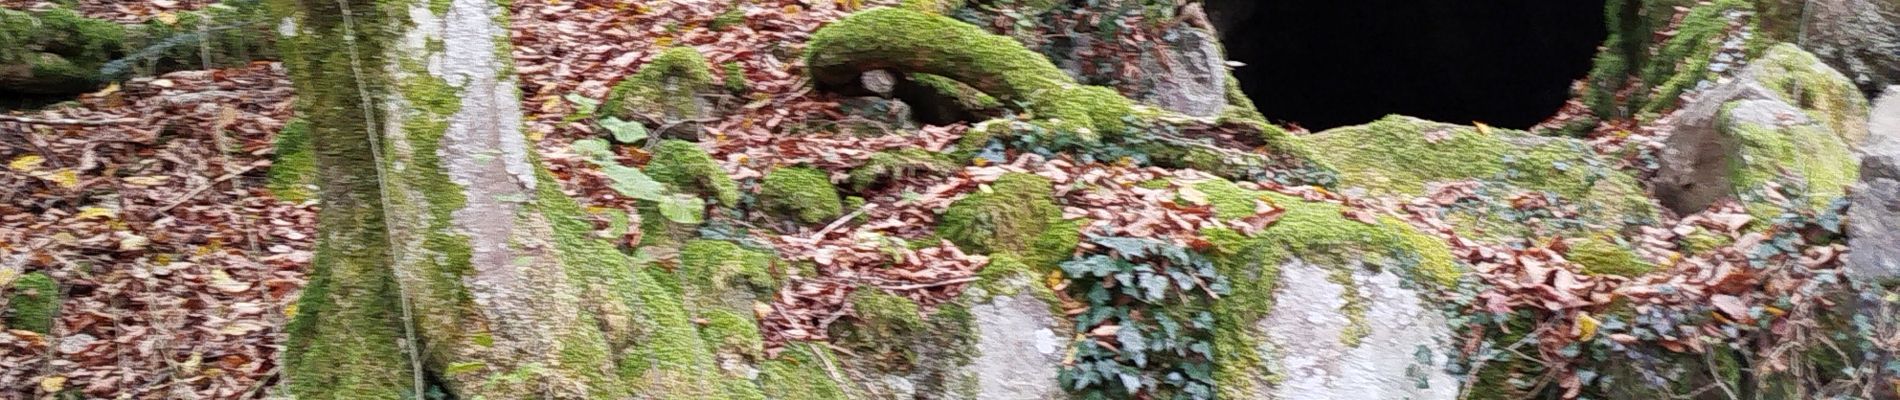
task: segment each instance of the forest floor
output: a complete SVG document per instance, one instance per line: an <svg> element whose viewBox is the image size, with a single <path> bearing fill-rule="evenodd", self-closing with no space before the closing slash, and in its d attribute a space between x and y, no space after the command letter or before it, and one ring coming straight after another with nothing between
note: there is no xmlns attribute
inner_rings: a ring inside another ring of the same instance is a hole
<svg viewBox="0 0 1900 400"><path fill-rule="evenodd" d="M279 200L265 188L276 134L292 117L294 98L281 65L260 61L242 68L179 72L131 80L79 98L77 105L0 116L0 267L49 272L59 280L64 299L53 335L0 331L0 365L26 367L0 369L0 395L76 391L90 398L230 399L267 397L278 382L278 351L314 246L317 203ZM745 75L747 93L723 99L734 112L701 124L707 149L735 179L757 178L772 167L805 163L831 171L835 182L880 150L910 148L940 151L960 137L967 125L933 126L878 137L814 129L813 121L845 119L837 96L812 91L794 54L813 30L850 12L831 2L755 0L736 12L728 1L615 2L596 0L522 0L513 2L514 54L530 136L568 193L594 209L632 210L635 201L610 190L606 176L568 149L573 140L607 135L590 121L569 118L585 107L574 98L603 99L614 84L669 46L693 46L715 66L737 63ZM1067 217L1088 217L1096 233L1189 240L1201 229L1223 223L1205 206L1176 204L1177 193L1137 186L1157 178L1203 179L1199 172L1015 155L1001 162L967 167L944 175L906 177L868 194L860 223L813 227L751 226L752 239L779 249L788 259L817 262L819 275L790 280L763 322L769 341L824 340L824 323L847 311L843 299L855 286L877 286L931 305L955 295L987 261L946 243L902 255L894 268L873 268L890 260L863 237L923 238L947 204L1012 171L1049 177L1060 188L1087 186L1114 190L1058 190ZM1708 303L1717 296L1752 296L1711 289L1736 278L1731 259L1669 260L1674 237L1694 225L1741 238L1746 214L1729 205L1645 231L1646 256L1683 266L1641 278L1581 277L1543 244L1516 247L1481 244L1453 237L1432 208L1475 196L1465 186L1447 185L1432 196L1411 201L1355 199L1317 189L1245 183L1248 187L1348 205L1348 212L1397 214L1447 240L1493 287L1480 307L1572 309L1608 301L1608 293L1637 294L1668 284L1672 302ZM91 17L136 21L191 11L205 1L86 1L79 7ZM631 147L615 149L623 163L643 164L648 154ZM1580 336L1566 328L1539 347L1560 348ZM714 30L714 21L737 12L744 22ZM1254 222L1270 225L1274 206L1265 205ZM33 1L0 0L8 8L30 7ZM1837 251L1831 250L1814 265L1831 264ZM1753 297L1733 304L1763 303Z"/></svg>

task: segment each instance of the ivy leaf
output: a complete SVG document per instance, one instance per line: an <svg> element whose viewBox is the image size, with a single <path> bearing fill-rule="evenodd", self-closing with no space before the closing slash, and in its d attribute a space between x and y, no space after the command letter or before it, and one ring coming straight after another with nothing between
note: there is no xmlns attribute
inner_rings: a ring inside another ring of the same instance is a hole
<svg viewBox="0 0 1900 400"><path fill-rule="evenodd" d="M704 200L694 196L682 194L672 194L665 199L657 202L660 214L672 222L683 224L697 224L701 222L705 204Z"/></svg>
<svg viewBox="0 0 1900 400"><path fill-rule="evenodd" d="M573 142L570 147L578 155L598 164L605 160L611 159L613 155L607 142L599 139L581 139Z"/></svg>
<svg viewBox="0 0 1900 400"><path fill-rule="evenodd" d="M600 104L598 101L575 93L570 93L562 97L566 100L575 105L577 114L584 116L590 116L596 113Z"/></svg>
<svg viewBox="0 0 1900 400"><path fill-rule="evenodd" d="M606 117L600 121L601 126L611 132L614 141L621 143L633 143L648 138L648 132L645 126L637 122L626 121L615 117Z"/></svg>
<svg viewBox="0 0 1900 400"><path fill-rule="evenodd" d="M609 187L622 194L637 199L665 203L668 199L664 186L639 170L635 168L615 164L603 165L603 170L612 182Z"/></svg>
<svg viewBox="0 0 1900 400"><path fill-rule="evenodd" d="M1170 285L1168 280L1159 275L1147 274L1143 274L1140 284L1146 290L1145 299L1150 302L1162 299Z"/></svg>
<svg viewBox="0 0 1900 400"><path fill-rule="evenodd" d="M1117 237L1098 237L1091 240L1095 243L1101 245L1119 253L1126 258L1133 258L1142 257L1148 254L1148 248L1153 244L1148 240L1139 238Z"/></svg>

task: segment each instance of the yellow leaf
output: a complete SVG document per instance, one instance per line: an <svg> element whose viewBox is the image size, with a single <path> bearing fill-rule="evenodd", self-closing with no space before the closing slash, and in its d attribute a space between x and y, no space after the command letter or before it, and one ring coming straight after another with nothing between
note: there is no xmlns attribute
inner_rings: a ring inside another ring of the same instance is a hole
<svg viewBox="0 0 1900 400"><path fill-rule="evenodd" d="M61 391L64 389L64 385L68 378L61 376L53 376L44 378L39 382L40 388L44 393L56 393Z"/></svg>
<svg viewBox="0 0 1900 400"><path fill-rule="evenodd" d="M794 15L798 14L801 10L800 6L794 5L786 5L783 9L783 13L787 15Z"/></svg>
<svg viewBox="0 0 1900 400"><path fill-rule="evenodd" d="M31 172L36 171L45 160L42 156L28 154L16 158L8 164L11 169L21 172Z"/></svg>
<svg viewBox="0 0 1900 400"><path fill-rule="evenodd" d="M76 172L70 169L61 169L50 173L38 174L34 176L55 183L59 188L70 189L77 187L79 181Z"/></svg>
<svg viewBox="0 0 1900 400"><path fill-rule="evenodd" d="M297 303L293 302L285 306L283 310L283 313L286 318L293 318L297 315L298 311Z"/></svg>
<svg viewBox="0 0 1900 400"><path fill-rule="evenodd" d="M122 179L127 183L142 186L154 186L162 184L168 180L169 176L135 176Z"/></svg>
<svg viewBox="0 0 1900 400"><path fill-rule="evenodd" d="M175 13L169 11L160 13L153 18L167 25L172 25L176 24L179 18Z"/></svg>
<svg viewBox="0 0 1900 400"><path fill-rule="evenodd" d="M116 217L116 211L101 207L83 207L75 217L80 220L102 218L110 219Z"/></svg>
<svg viewBox="0 0 1900 400"><path fill-rule="evenodd" d="M986 166L989 162L989 160L981 157L976 157L971 160L974 165L980 167Z"/></svg>
<svg viewBox="0 0 1900 400"><path fill-rule="evenodd" d="M213 270L211 273L211 286L214 288L226 293L239 293L250 289L252 285L249 283L240 282L233 279L222 270Z"/></svg>
<svg viewBox="0 0 1900 400"><path fill-rule="evenodd" d="M1579 314L1578 321L1578 327L1580 331L1579 341L1588 341L1594 337L1598 330L1600 322L1586 313Z"/></svg>
<svg viewBox="0 0 1900 400"><path fill-rule="evenodd" d="M1476 128L1477 132L1482 135L1489 135L1490 133L1491 127L1485 123L1479 122L1474 121L1473 124Z"/></svg>

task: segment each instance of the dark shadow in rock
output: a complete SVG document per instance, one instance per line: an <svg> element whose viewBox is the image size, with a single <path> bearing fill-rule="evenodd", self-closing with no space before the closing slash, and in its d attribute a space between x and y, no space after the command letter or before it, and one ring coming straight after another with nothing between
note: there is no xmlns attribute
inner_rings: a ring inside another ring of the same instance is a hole
<svg viewBox="0 0 1900 400"><path fill-rule="evenodd" d="M1454 123L1477 121L1501 127L1528 128L1552 115L1569 96L1570 83L1586 75L1597 47L1606 36L1603 1L1485 0L1269 1L1251 0L1209 0L1206 8L1221 34L1229 59L1247 64L1234 71L1245 90L1265 116L1315 129L1366 123L1388 114L1401 114Z"/></svg>

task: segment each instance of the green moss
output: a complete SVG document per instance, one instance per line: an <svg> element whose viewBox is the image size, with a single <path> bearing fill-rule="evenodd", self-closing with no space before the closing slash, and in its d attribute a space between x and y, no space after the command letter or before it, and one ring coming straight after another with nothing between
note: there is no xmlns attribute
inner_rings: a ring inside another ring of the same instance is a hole
<svg viewBox="0 0 1900 400"><path fill-rule="evenodd" d="M708 28L714 31L722 31L728 28L745 24L745 6L742 4L735 4L735 6L725 12L718 15L709 23Z"/></svg>
<svg viewBox="0 0 1900 400"><path fill-rule="evenodd" d="M1475 180L1517 189L1549 193L1580 206L1586 220L1606 224L1639 224L1657 220L1655 207L1633 177L1617 169L1616 163L1596 154L1585 144L1575 139L1538 137L1521 131L1492 128L1483 130L1473 127L1432 122L1408 117L1393 116L1365 125L1338 128L1301 138L1310 148L1323 150L1313 153L1338 171L1340 187L1364 188L1377 196L1410 197L1424 195L1429 183ZM1477 215L1483 224L1517 224L1509 221L1488 221L1501 215ZM1475 226L1461 226L1468 231Z"/></svg>
<svg viewBox="0 0 1900 400"><path fill-rule="evenodd" d="M1644 260L1626 245L1617 243L1613 237L1606 235L1585 239L1573 245L1565 256L1569 260L1582 266L1582 272L1588 275L1610 275L1632 277L1643 275L1655 270L1656 266Z"/></svg>
<svg viewBox="0 0 1900 400"><path fill-rule="evenodd" d="M730 61L722 64L723 74L723 85L727 92L737 95L746 93L749 89L743 65L735 61Z"/></svg>
<svg viewBox="0 0 1900 400"><path fill-rule="evenodd" d="M6 328L30 331L44 335L50 335L56 325L60 301L59 285L47 273L33 272L18 277L4 293L7 297L6 308L3 313Z"/></svg>
<svg viewBox="0 0 1900 400"><path fill-rule="evenodd" d="M1760 190L1768 182L1778 182L1786 186L1800 188L1807 205L1816 210L1824 208L1835 199L1844 195L1847 187L1858 180L1858 171L1851 148L1841 137L1821 126L1809 124L1777 127L1766 126L1749 123L1733 123L1724 109L1723 124L1717 127L1737 140L1737 154L1730 158L1731 181L1737 192L1749 198L1748 193ZM1757 214L1758 218L1771 216L1776 213Z"/></svg>
<svg viewBox="0 0 1900 400"><path fill-rule="evenodd" d="M930 175L943 174L957 169L960 165L946 155L915 148L885 151L874 154L861 166L852 170L849 174L848 183L851 190L861 192L881 182L918 175Z"/></svg>
<svg viewBox="0 0 1900 400"><path fill-rule="evenodd" d="M1393 217L1384 217L1372 225L1347 218L1342 207L1333 203L1313 202L1272 192L1250 191L1224 180L1211 180L1194 183L1192 188L1204 193L1220 218L1252 216L1256 199L1286 210L1278 221L1253 237L1222 227L1201 232L1214 247L1207 253L1222 275L1237 282L1231 293L1213 304L1217 322L1215 334L1216 360L1216 377L1223 397L1246 398L1265 392L1259 381L1268 378L1269 366L1256 349L1261 348L1260 335L1253 326L1273 308L1273 296L1282 263L1295 258L1332 268L1347 278L1341 283L1351 289L1349 266L1360 259L1377 264L1381 260L1398 268L1399 274L1437 288L1454 286L1462 277L1465 270L1456 264L1444 242L1420 232ZM1349 331L1345 339L1350 343L1365 332L1364 301L1355 296L1348 299L1347 315L1356 315L1357 333Z"/></svg>
<svg viewBox="0 0 1900 400"><path fill-rule="evenodd" d="M921 12L936 14L946 14L959 8L963 7L967 0L903 0L898 7Z"/></svg>
<svg viewBox="0 0 1900 400"><path fill-rule="evenodd" d="M730 242L707 240L695 240L686 244L680 251L680 262L690 285L721 292L733 290L739 290L758 295L768 294L776 285L776 281L770 273L769 268L775 258L771 253L749 250Z"/></svg>
<svg viewBox="0 0 1900 400"><path fill-rule="evenodd" d="M1221 119L1230 120L1248 121L1263 125L1272 125L1265 116L1259 112L1252 100L1245 94L1238 79L1230 70L1227 74L1224 96L1228 105L1221 115Z"/></svg>
<svg viewBox="0 0 1900 400"><path fill-rule="evenodd" d="M948 17L900 8L874 8L846 17L815 32L808 44L806 61L809 73L821 84L847 85L865 71L883 69L942 76L970 86L1007 104L1014 104L1044 120L1058 121L1059 131L1086 139L1098 138L1105 134L1119 134L1124 127L1123 117L1132 113L1133 102L1107 88L1080 85L1042 56L1008 37L991 34L978 27ZM890 36L888 32L908 32L900 36Z"/></svg>
<svg viewBox="0 0 1900 400"><path fill-rule="evenodd" d="M893 295L876 287L857 287L846 299L852 308L854 317L851 321L831 325L830 336L835 343L850 349L866 360L872 362L889 371L901 371L913 368L919 360L912 346L925 332L926 325L918 306L915 302L907 298Z"/></svg>
<svg viewBox="0 0 1900 400"><path fill-rule="evenodd" d="M1040 268L1049 267L1070 258L1079 239L1080 221L1063 221L1061 209L1055 202L1052 183L1043 177L1024 173L1010 173L988 185L988 190L980 191L953 202L944 212L938 231L940 235L966 250L979 253L1015 253L1029 266Z"/></svg>
<svg viewBox="0 0 1900 400"><path fill-rule="evenodd" d="M1650 91L1641 103L1643 112L1659 113L1677 106L1681 95L1703 81L1713 78L1715 73L1709 67L1730 31L1730 18L1726 15L1732 12L1752 12L1752 7L1747 0L1718 0L1695 6L1684 16L1673 37L1659 45L1654 56L1643 73L1641 81L1650 83Z"/></svg>
<svg viewBox="0 0 1900 400"><path fill-rule="evenodd" d="M824 223L836 218L842 214L842 202L839 194L829 179L829 175L822 170L806 167L790 167L776 169L770 172L763 178L759 197L762 207L770 212L794 218L798 221L810 224Z"/></svg>
<svg viewBox="0 0 1900 400"><path fill-rule="evenodd" d="M1005 104L993 97L952 79L937 75L921 73L907 75L911 81L934 91L946 98L954 99L959 106L966 110L981 110L1002 108Z"/></svg>
<svg viewBox="0 0 1900 400"><path fill-rule="evenodd" d="M700 117L699 97L716 81L707 60L692 47L672 47L663 51L634 74L615 85L600 108L606 115L628 120L659 118L675 120L695 119Z"/></svg>
<svg viewBox="0 0 1900 400"><path fill-rule="evenodd" d="M836 358L829 349L810 344L791 344L778 358L763 361L759 367L761 371L759 384L763 392L772 394L774 399L791 400L841 400L849 398L839 382L831 378L826 372L825 364Z"/></svg>
<svg viewBox="0 0 1900 400"><path fill-rule="evenodd" d="M1826 65L1815 56L1792 44L1784 43L1769 47L1752 65L1762 69L1758 76L1761 83L1773 90L1788 103L1804 110L1851 146L1856 147L1866 139L1869 104L1850 79Z"/></svg>
<svg viewBox="0 0 1900 400"><path fill-rule="evenodd" d="M737 206L740 198L737 183L702 149L693 143L679 140L663 140L656 148L644 171L655 180L668 185L674 190L709 197L726 206Z"/></svg>
<svg viewBox="0 0 1900 400"><path fill-rule="evenodd" d="M274 160L267 174L267 186L272 194L280 199L290 202L301 202L311 199L313 195L311 191L315 183L315 160L312 154L307 121L299 118L289 121L274 139Z"/></svg>
<svg viewBox="0 0 1900 400"><path fill-rule="evenodd" d="M1681 254L1690 255L1705 254L1718 248L1732 244L1735 240L1725 235L1713 232L1698 226L1695 230L1681 238Z"/></svg>

